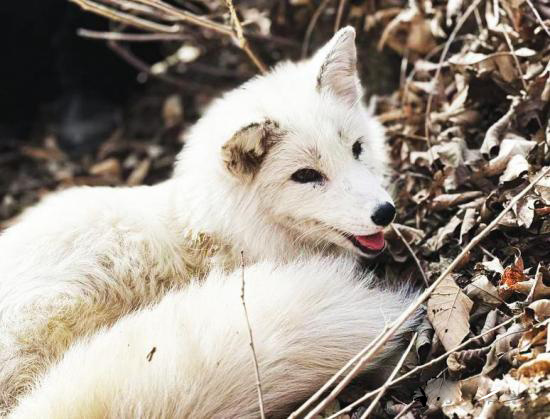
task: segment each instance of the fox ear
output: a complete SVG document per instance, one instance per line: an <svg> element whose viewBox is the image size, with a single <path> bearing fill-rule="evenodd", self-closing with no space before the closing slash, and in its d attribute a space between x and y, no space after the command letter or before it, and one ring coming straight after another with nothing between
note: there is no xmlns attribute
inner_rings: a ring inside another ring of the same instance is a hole
<svg viewBox="0 0 550 419"><path fill-rule="evenodd" d="M278 138L278 123L269 120L258 123L253 123L242 128L234 134L230 140L222 147L222 156L225 166L230 173L239 178L245 181L249 181L253 179L269 149Z"/></svg>
<svg viewBox="0 0 550 419"><path fill-rule="evenodd" d="M313 58L313 62L316 63L318 69L317 78L317 91L329 90L342 99L347 103L351 105L355 104L360 97L362 93L359 79L357 75L357 56L355 42L355 31L353 27L349 26L341 29L333 36L331 40L316 53Z"/></svg>

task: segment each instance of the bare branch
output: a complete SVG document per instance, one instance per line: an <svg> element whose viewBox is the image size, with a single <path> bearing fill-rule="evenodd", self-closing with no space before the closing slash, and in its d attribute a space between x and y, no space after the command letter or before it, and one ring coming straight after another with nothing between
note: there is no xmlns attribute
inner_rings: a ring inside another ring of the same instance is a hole
<svg viewBox="0 0 550 419"><path fill-rule="evenodd" d="M253 362L255 370L256 382L260 412L261 419L265 419L265 415L262 390L259 369L253 338L251 326L245 301L245 287L244 266L245 268L244 259L244 251L241 251L241 298L245 316L248 331L249 335L249 344L251 349L252 357Z"/></svg>
<svg viewBox="0 0 550 419"><path fill-rule="evenodd" d="M391 225L392 230L398 235L398 236L402 241L411 255L415 262L421 274L423 279L426 286L427 287L429 287L429 282L427 277L421 265L419 260L414 252L412 248L405 238L399 230L395 225L393 222Z"/></svg>
<svg viewBox="0 0 550 419"><path fill-rule="evenodd" d="M189 24L205 28L237 40L237 44L246 54L258 69L263 73L267 72L267 68L254 52L246 40L243 33L242 27L236 15L232 0L225 0L228 6L232 17L233 28L228 26L177 8L160 0L133 0L133 3L138 3L148 6L146 13L158 20L170 22L181 22L168 25L160 23L143 17L139 17L99 3L100 0L69 0L78 5L84 10L92 12L113 20L126 24L130 26L155 33L168 34L178 34L182 32L182 27L180 23ZM111 3L121 7L121 5L118 0L102 0Z"/></svg>
<svg viewBox="0 0 550 419"><path fill-rule="evenodd" d="M238 45L248 56L254 64L255 64L262 74L264 74L267 72L267 68L265 65L253 51L244 35L241 23L238 18L235 8L233 4L233 0L225 0L227 6L229 10L232 24L234 32Z"/></svg>
<svg viewBox="0 0 550 419"><path fill-rule="evenodd" d="M390 386L390 383L394 378L397 374L401 368L413 346L418 336L418 333L415 333L412 338L407 348L398 362L390 375L382 387L380 387L379 391L375 398L371 403L360 419L365 419L371 414L375 407L378 402L381 398L385 392Z"/></svg>
<svg viewBox="0 0 550 419"><path fill-rule="evenodd" d="M437 85L441 72L442 66L450 47L461 28L472 13L478 7L482 0L474 0L463 14L458 20L455 27L446 42L440 57L433 81L435 87ZM433 100L433 88L429 94L426 107L425 118L425 134L428 144L430 159L431 164L433 161L433 155L430 135L431 125L430 116Z"/></svg>
<svg viewBox="0 0 550 419"><path fill-rule="evenodd" d="M399 383L423 370L432 366L443 360L451 354L468 346L484 336L494 332L512 322L520 318L523 314L518 314L482 333L469 339L452 349L424 364L417 366L401 376L389 382L388 385L392 386ZM343 409L335 413L326 419L335 419L341 415L350 412L353 408L379 393L382 389L381 387L366 394Z"/></svg>
<svg viewBox="0 0 550 419"><path fill-rule="evenodd" d="M147 33L143 34L133 33L113 32L99 31L84 29L78 29L77 34L80 36L91 39L131 42L144 42L167 41L182 41L190 38L182 34L156 33Z"/></svg>
<svg viewBox="0 0 550 419"><path fill-rule="evenodd" d="M322 13L328 4L330 0L322 0L320 4L314 13L307 27L302 46L302 50L301 54L302 58L306 58L308 53L311 36L316 24Z"/></svg>

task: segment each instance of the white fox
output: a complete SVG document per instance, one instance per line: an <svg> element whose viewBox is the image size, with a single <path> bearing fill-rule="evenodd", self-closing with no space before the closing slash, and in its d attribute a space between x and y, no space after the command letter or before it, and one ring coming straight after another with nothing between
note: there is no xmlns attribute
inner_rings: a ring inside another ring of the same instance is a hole
<svg viewBox="0 0 550 419"><path fill-rule="evenodd" d="M382 230L394 217L395 209L382 181L387 168L383 129L362 104L362 90L356 73L355 31L345 27L309 60L298 63L282 63L265 76L255 78L215 101L188 134L171 179L153 187L117 188L76 188L54 195L25 213L19 222L0 235L0 410L8 411L15 401L48 366L57 360L74 340L115 322L123 315L160 300L169 289L186 284L194 277L204 277L214 265L229 271L239 265L241 249L252 263L262 259L280 261L297 259L304 251L354 258L378 253L384 246Z"/></svg>
<svg viewBox="0 0 550 419"><path fill-rule="evenodd" d="M59 364L53 366L13 411L9 418L76 419L133 418L259 418L259 405L248 333L241 300L241 274L238 270L228 276L215 269L202 283L194 281L182 291L170 292L155 306L138 311L118 321L113 326L75 344L65 354ZM253 333L266 417L282 417L313 393L384 328L385 322L396 318L412 296L404 291L400 293L374 288L373 277L359 275L352 260L315 257L280 266L269 261L245 268L245 298ZM389 357L396 354L404 339L403 332L414 327L414 318L386 348L385 355L377 359L377 374L381 380L396 362Z"/></svg>

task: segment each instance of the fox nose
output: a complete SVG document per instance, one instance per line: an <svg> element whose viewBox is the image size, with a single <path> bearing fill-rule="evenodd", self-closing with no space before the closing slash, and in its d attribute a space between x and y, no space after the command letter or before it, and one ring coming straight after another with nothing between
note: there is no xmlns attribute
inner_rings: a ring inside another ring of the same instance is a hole
<svg viewBox="0 0 550 419"><path fill-rule="evenodd" d="M373 222L377 225L382 226L386 226L390 224L393 220L396 214L396 210L394 206L389 202L385 202L376 208L374 213L371 218Z"/></svg>

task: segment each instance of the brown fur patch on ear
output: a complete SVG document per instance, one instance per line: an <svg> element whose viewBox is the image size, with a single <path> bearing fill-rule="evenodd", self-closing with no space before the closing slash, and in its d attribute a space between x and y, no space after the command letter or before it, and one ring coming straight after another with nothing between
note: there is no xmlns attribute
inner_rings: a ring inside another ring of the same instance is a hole
<svg viewBox="0 0 550 419"><path fill-rule="evenodd" d="M275 143L278 137L278 124L270 119L260 123L253 123L240 129L233 136L222 148L222 157L226 167L233 175L246 181L251 181L259 169L263 160L271 146Z"/></svg>

